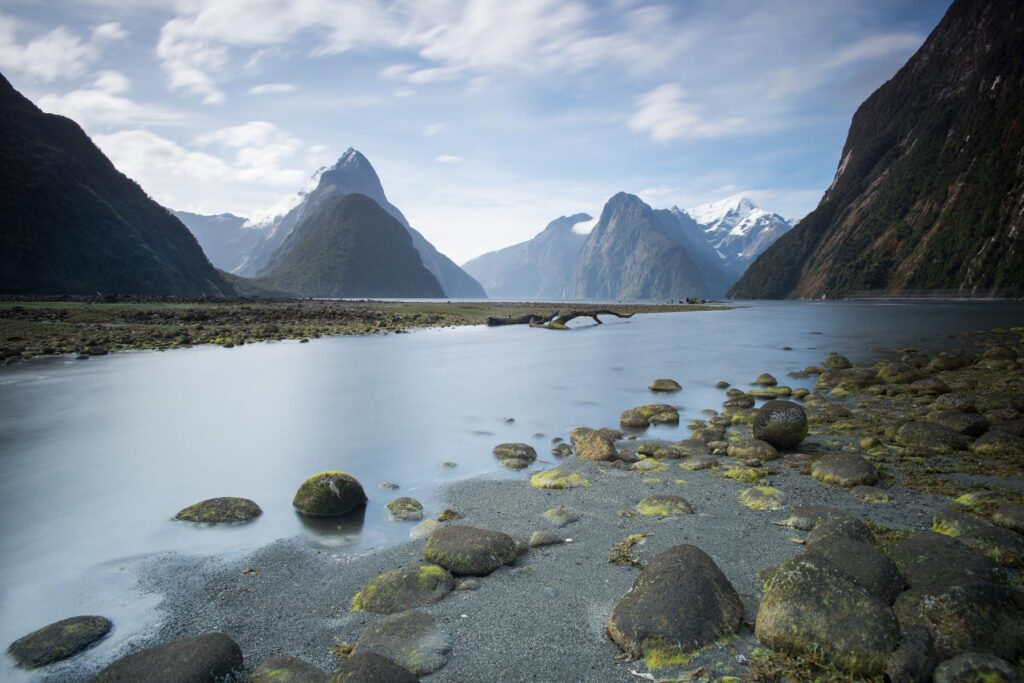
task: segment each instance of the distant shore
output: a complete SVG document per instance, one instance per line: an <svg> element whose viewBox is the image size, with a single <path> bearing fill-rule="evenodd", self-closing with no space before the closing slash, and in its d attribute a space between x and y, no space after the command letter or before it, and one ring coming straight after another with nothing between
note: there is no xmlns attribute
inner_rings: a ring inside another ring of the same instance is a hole
<svg viewBox="0 0 1024 683"><path fill-rule="evenodd" d="M488 317L515 317L531 314L548 315L561 311L593 311L610 308L625 314L728 310L723 305L662 304L515 303L488 301L386 301L362 300L256 299L248 298L215 300L147 297L78 297L22 298L7 297L0 300L0 361L7 364L38 356L70 354L83 359L112 352L143 349L162 350L210 343L228 347L271 340L308 339L334 335L400 333L415 329L485 324Z"/></svg>

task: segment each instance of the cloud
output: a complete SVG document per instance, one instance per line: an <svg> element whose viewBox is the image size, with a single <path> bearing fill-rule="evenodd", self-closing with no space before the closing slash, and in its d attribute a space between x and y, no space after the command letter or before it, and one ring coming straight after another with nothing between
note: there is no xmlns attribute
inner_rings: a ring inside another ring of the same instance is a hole
<svg viewBox="0 0 1024 683"><path fill-rule="evenodd" d="M214 147L233 156L234 177L243 181L282 187L294 187L303 182L308 172L301 169L284 167L285 162L296 154L304 146L301 140L273 124L265 121L252 121L241 125L223 128L198 136L195 141L198 146L206 148Z"/></svg>
<svg viewBox="0 0 1024 683"><path fill-rule="evenodd" d="M444 155L439 155L434 158L435 161L440 163L455 164L463 163L465 160L465 158L460 156L450 155L442 154Z"/></svg>
<svg viewBox="0 0 1024 683"><path fill-rule="evenodd" d="M298 89L296 85L289 83L268 83L254 86L249 89L250 94L256 95L277 94L284 94L294 92Z"/></svg>
<svg viewBox="0 0 1024 683"><path fill-rule="evenodd" d="M96 125L122 125L172 124L182 120L179 114L159 108L140 104L126 97L131 85L129 79L120 72L108 70L96 73L91 85L62 94L48 94L41 97L37 103L44 111L67 116L86 128Z"/></svg>
<svg viewBox="0 0 1024 683"><path fill-rule="evenodd" d="M649 135L651 139L657 142L666 142L679 139L710 138L740 131L745 122L738 118L712 120L704 117L699 106L686 101L684 91L678 84L664 84L644 94L637 99L633 114L628 118L627 125L633 131Z"/></svg>
<svg viewBox="0 0 1024 683"><path fill-rule="evenodd" d="M447 126L443 123L434 123L424 127L423 132L423 137L434 137L444 132Z"/></svg>
<svg viewBox="0 0 1024 683"><path fill-rule="evenodd" d="M82 75L99 57L101 44L122 38L127 34L116 23L104 24L96 27L88 40L62 26L24 42L20 42L18 36L22 28L18 21L0 13L0 69L14 71L44 82L51 82L60 78L75 78Z"/></svg>

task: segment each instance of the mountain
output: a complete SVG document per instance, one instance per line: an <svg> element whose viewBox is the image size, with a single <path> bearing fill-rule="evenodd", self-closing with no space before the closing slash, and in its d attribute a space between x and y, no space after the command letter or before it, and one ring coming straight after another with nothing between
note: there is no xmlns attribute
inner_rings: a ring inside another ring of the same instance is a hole
<svg viewBox="0 0 1024 683"><path fill-rule="evenodd" d="M307 193L296 207L266 227L266 238L252 250L238 270L238 274L250 276L269 273L303 237L294 233L301 224L311 225L306 219L319 211L326 198L358 193L373 199L408 231L424 266L433 273L442 286L446 296L460 298L486 298L484 290L476 281L440 252L417 231L411 227L402 213L388 201L379 178L369 161L359 152L350 147L333 167L320 171L316 188Z"/></svg>
<svg viewBox="0 0 1024 683"><path fill-rule="evenodd" d="M570 286L581 247L587 237L572 230L577 223L593 220L588 214L580 213L571 216L563 216L549 223L544 230L531 239L502 249L484 254L462 265L463 269L483 285L489 297L507 299L564 299L570 297Z"/></svg>
<svg viewBox="0 0 1024 683"><path fill-rule="evenodd" d="M791 229L792 225L783 217L760 208L750 199L741 195L736 195L719 201L684 210L673 206L673 212L691 217L702 227L706 239L717 251L727 268L738 278L760 254L776 240Z"/></svg>
<svg viewBox="0 0 1024 683"><path fill-rule="evenodd" d="M736 298L836 297L863 290L953 290L965 293L997 293L1024 296L1024 105L1024 3L1001 0L955 0L931 35L900 71L871 95L855 112L835 177L816 209L761 255L729 293Z"/></svg>
<svg viewBox="0 0 1024 683"><path fill-rule="evenodd" d="M181 221L196 238L210 262L219 269L232 273L243 264L246 256L254 246L264 240L265 234L263 230L247 226L246 218L227 213L212 215L204 215L172 210L173 214Z"/></svg>
<svg viewBox="0 0 1024 683"><path fill-rule="evenodd" d="M182 223L149 197L138 185L118 171L76 123L66 118L42 112L0 75L0 282L0 292L11 294L126 294L204 296L234 295L233 289L210 264L199 245Z"/></svg>
<svg viewBox="0 0 1024 683"><path fill-rule="evenodd" d="M730 280L717 255L702 237L699 226L691 218L686 222L670 210L654 210L633 194L618 193L607 202L596 226L587 237L581 249L573 283L574 298L584 299L678 299L688 297L722 296Z"/></svg>
<svg viewBox="0 0 1024 683"><path fill-rule="evenodd" d="M295 293L301 296L332 297L443 298L444 292L437 279L423 264L406 228L374 201L361 193L323 196L318 211L296 227L291 236L302 235L266 275L256 279L260 284Z"/></svg>

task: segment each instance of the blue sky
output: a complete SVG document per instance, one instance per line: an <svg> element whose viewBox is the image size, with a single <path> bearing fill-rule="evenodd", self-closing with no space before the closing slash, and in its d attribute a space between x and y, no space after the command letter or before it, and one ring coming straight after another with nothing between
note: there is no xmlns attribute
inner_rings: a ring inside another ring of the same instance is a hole
<svg viewBox="0 0 1024 683"><path fill-rule="evenodd" d="M664 2L557 0L180 0L0 0L0 72L43 109L75 118L119 167L166 207L209 213L229 212L258 217L286 205L318 167L332 163L350 145L364 152L379 172L390 198L420 231L457 262L530 237L559 215L598 211L616 191L635 192L657 207L690 206L743 192L767 209L798 219L814 207L833 176L851 116L860 102L901 67L941 18L950 0L724 0Z"/></svg>

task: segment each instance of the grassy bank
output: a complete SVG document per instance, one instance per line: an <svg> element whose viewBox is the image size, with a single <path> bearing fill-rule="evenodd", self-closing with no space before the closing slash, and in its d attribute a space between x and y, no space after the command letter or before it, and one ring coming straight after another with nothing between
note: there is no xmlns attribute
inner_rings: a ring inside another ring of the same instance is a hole
<svg viewBox="0 0 1024 683"><path fill-rule="evenodd" d="M544 314L570 310L597 310L608 305L506 303L485 301L471 302L409 302L242 299L226 301L180 300L163 301L141 300L106 302L100 300L46 301L0 301L0 359L7 363L37 356L57 354L96 355L127 349L168 349L203 344L235 345L270 340L313 338L330 335L402 332L412 329L485 324L488 317L514 317L533 313ZM724 310L726 306L666 305L617 305L612 308L623 313L652 313Z"/></svg>

